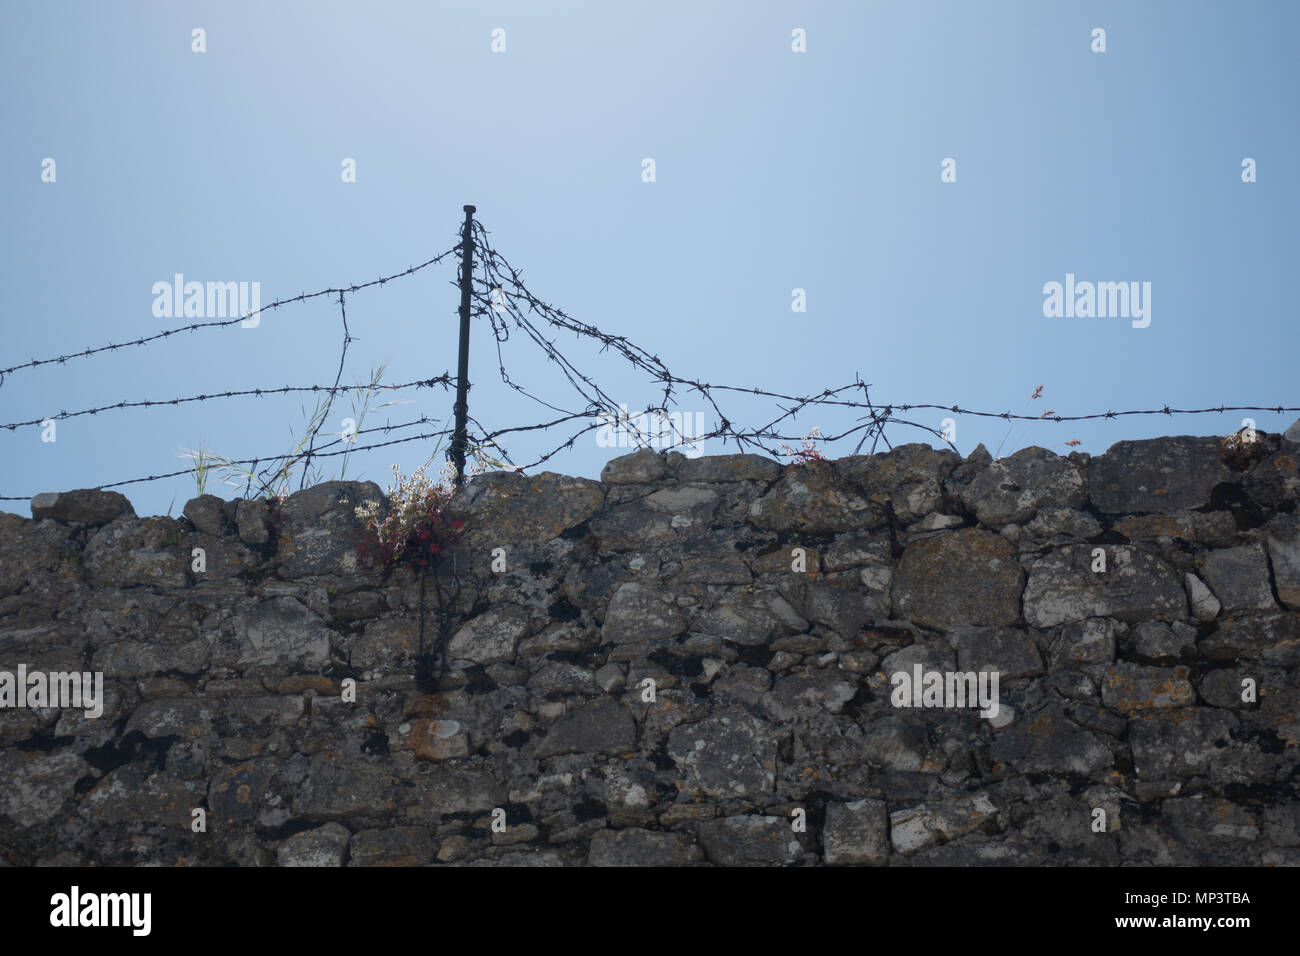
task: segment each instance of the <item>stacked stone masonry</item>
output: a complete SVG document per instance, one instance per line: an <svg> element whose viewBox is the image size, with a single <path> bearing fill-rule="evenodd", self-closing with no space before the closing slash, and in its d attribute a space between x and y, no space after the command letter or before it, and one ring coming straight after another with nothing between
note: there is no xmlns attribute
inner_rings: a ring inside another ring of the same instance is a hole
<svg viewBox="0 0 1300 956"><path fill-rule="evenodd" d="M982 446L969 457L912 443L882 454L787 466L753 454L695 458L644 451L610 461L600 480L496 473L471 480L452 503L465 531L442 562L441 583L457 568L446 677L429 693L413 677L421 624L419 579L411 570L375 571L359 561L357 505L383 496L373 483L330 482L273 503L199 496L177 517L137 517L123 495L96 490L37 496L29 518L0 513L0 671L103 672L103 714L92 719L76 708L0 709L0 863L208 865L1295 865L1300 863L1300 472L1300 445L1262 432L1251 456L1225 456L1220 438L1176 437L1118 443L1100 457L1028 448L996 463ZM998 673L1000 713L988 718L969 707L895 707L892 676L923 671ZM438 629L426 607L426 641Z"/></svg>

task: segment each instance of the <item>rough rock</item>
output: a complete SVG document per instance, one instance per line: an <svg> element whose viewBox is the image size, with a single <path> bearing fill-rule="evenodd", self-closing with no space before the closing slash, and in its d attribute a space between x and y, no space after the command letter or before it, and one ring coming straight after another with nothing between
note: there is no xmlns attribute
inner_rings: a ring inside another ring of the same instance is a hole
<svg viewBox="0 0 1300 956"><path fill-rule="evenodd" d="M925 626L940 629L956 626L986 625L1007 626L1016 623L1020 613L1020 593L1024 583L1024 573L1010 545L998 535L975 529L962 529L948 535L914 543L906 548L893 579L892 598L897 615Z"/></svg>
<svg viewBox="0 0 1300 956"><path fill-rule="evenodd" d="M633 828L620 830L604 829L597 831L592 838L588 863L593 866L683 866L703 860L703 854L699 847L684 834L653 831Z"/></svg>
<svg viewBox="0 0 1300 956"><path fill-rule="evenodd" d="M961 500L966 507L974 511L982 524L995 529L1011 523L1024 524L1034 519L1040 509L1049 504L1057 508L1074 509L1086 501L1084 478L1073 461L1061 458L1045 448L1029 447L1019 451L1007 458L995 461L960 490Z"/></svg>
<svg viewBox="0 0 1300 956"><path fill-rule="evenodd" d="M351 838L351 833L339 823L329 823L321 827L295 834L283 842L277 853L277 865L285 867L335 867L343 865Z"/></svg>
<svg viewBox="0 0 1300 956"><path fill-rule="evenodd" d="M1187 598L1179 578L1161 558L1137 546L1125 545L1068 545L1047 554L1031 567L1024 591L1024 612L1026 621L1034 628L1046 628L1091 617L1109 617L1130 623L1149 618L1167 620L1187 616ZM1105 551L1106 571L1093 571L1097 547Z"/></svg>
<svg viewBox="0 0 1300 956"><path fill-rule="evenodd" d="M1103 514L1120 514L1164 512L1203 507L1209 503L1211 493L1217 484L1234 480L1234 475L1219 459L1219 441L1215 438L1177 436L1140 441L1120 441L1111 446L1105 454L1091 460L1089 472L1089 491L1092 501Z"/></svg>
<svg viewBox="0 0 1300 956"><path fill-rule="evenodd" d="M827 807L823 838L825 861L828 865L856 865L883 866L887 864L889 851L887 804L880 800L864 799L847 803L830 803Z"/></svg>
<svg viewBox="0 0 1300 956"><path fill-rule="evenodd" d="M51 519L63 523L77 523L91 525L101 525L106 524L121 516L134 516L135 512L127 498L119 492L92 489L83 489L62 493L42 493L32 498L31 503L32 518L36 520Z"/></svg>

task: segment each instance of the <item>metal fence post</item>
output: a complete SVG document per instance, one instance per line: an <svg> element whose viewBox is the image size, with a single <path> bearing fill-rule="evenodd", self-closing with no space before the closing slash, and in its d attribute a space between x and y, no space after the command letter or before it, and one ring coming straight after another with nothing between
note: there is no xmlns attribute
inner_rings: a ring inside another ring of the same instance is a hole
<svg viewBox="0 0 1300 956"><path fill-rule="evenodd" d="M458 488L464 483L465 461L468 442L467 427L468 361L469 354L470 308L472 285L472 260L474 249L472 229L472 217L477 208L473 205L466 205L462 208L466 214L462 240L462 257L459 283L461 292L460 315L460 329L456 399L454 404L455 424L449 455L453 462L455 472L453 485Z"/></svg>

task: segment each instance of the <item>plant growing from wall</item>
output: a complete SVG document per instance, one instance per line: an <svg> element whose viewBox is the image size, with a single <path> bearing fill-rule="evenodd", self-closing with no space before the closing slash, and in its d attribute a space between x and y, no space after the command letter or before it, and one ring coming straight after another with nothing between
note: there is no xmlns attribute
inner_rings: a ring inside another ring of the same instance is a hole
<svg viewBox="0 0 1300 956"><path fill-rule="evenodd" d="M815 443L821 439L819 427L814 427L809 434L802 437L800 449L792 449L783 442L780 443L783 450L782 455L793 458L795 464L806 464L811 461L822 461L827 460Z"/></svg>
<svg viewBox="0 0 1300 956"><path fill-rule="evenodd" d="M199 494L204 493L210 473L216 470L222 473L225 485L243 487L246 498L256 489L256 496L278 501L289 495L295 477L303 488L326 479L319 467L312 464L313 441L323 427L332 407L331 396L319 397L309 416L304 405L299 405L307 425L285 454L271 459L259 470L256 463L250 468L232 459L202 448L185 450L179 457L194 461L194 474ZM386 390L380 383L386 369L386 363L372 369L368 382L357 381L352 388L351 409L354 428L340 435L332 444L342 441L346 446L336 480L344 480L355 436L361 430L376 393ZM378 404L373 408L380 409L405 403L394 400Z"/></svg>
<svg viewBox="0 0 1300 956"><path fill-rule="evenodd" d="M393 465L394 479L387 488L388 506L385 512L379 501L365 501L353 511L365 525L366 533L358 544L358 553L364 562L387 572L402 565L418 573L420 582L419 633L414 677L423 691L436 692L446 674L447 645L452 629L452 610L462 588L454 554L448 563L446 553L464 529L464 521L450 519L448 510L454 494L451 465L445 462L436 481L427 476L428 461L406 478L398 465ZM426 652L424 634L427 575L433 575L439 636L432 650ZM487 452L488 445L471 446L472 465L467 469L469 477L503 465Z"/></svg>

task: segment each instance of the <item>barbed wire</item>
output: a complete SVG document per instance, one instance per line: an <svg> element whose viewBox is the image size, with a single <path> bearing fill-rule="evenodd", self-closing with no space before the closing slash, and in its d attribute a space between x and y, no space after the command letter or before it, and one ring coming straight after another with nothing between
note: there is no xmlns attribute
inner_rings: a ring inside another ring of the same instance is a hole
<svg viewBox="0 0 1300 956"><path fill-rule="evenodd" d="M473 297L490 319L497 345L501 378L508 386L556 411L565 411L556 405L542 401L509 378L501 352L501 343L509 340L508 318L558 365L571 386L587 401L587 411L527 429L544 428L589 415L600 419L522 468L535 467L572 445L582 435L605 424L629 425L632 414L622 411L593 380L581 373L527 316L534 313L551 326L600 343L602 353L611 349L664 387L663 400L636 413L636 417L671 414L675 388L700 395L717 415L719 425L710 431L682 437L682 441L667 445L657 441L658 449L689 446L714 438L735 441L739 447L755 447L778 457L790 457L790 448L774 449L768 442L796 441L808 436L780 433L776 427L813 406L831 406L867 412L857 420L863 423L836 433L818 436L827 444L861 433L855 453L870 439L873 454L879 442L892 447L884 431L887 425L905 425L925 431L957 450L942 431L900 415L917 410L936 410L957 414L1008 420L1081 421L1136 415L1202 414L1246 411L1273 412L1300 411L1300 407L1246 405L1185 409L1169 407L1102 412L1079 415L1035 415L994 412L933 403L882 403L871 400L870 386L858 377L851 383L800 396L758 388L712 383L673 375L659 357L623 337L575 319L541 299L524 284L521 273L490 244L489 231L476 221L474 235L482 257L483 277L475 277ZM792 404L765 425L751 429L737 428L720 406L713 393L743 394ZM522 429L504 429L483 434L486 441ZM650 447L633 426L637 443ZM861 400L842 397L861 391Z"/></svg>
<svg viewBox="0 0 1300 956"><path fill-rule="evenodd" d="M857 436L855 455L869 441L872 454L880 443L892 448L885 429L893 424L919 429L957 450L944 432L906 416L924 410L1012 421L1085 421L1139 415L1188 415L1233 412L1300 412L1300 406L1223 405L1191 409L1164 407L1071 415L995 412L937 403L884 403L871 399L870 385L860 379L804 395L675 376L663 360L624 336L612 334L574 318L535 295L523 282L522 273L492 246L487 228L473 221L477 268L469 277L473 315L487 315L495 342L499 374L505 386L561 416L545 421L490 430L472 416L471 442L478 448L495 447L502 461L521 472L549 461L591 431L605 427L625 428L637 447L696 449L701 442L714 439L781 458L797 455L786 443L809 437L782 431L800 414L812 408L825 407L862 412L855 425L817 437L826 445ZM306 485L312 461L452 434L452 428L357 447L356 436L381 431L386 433L431 422L427 415L401 424L355 430L319 446L317 442L336 393L362 387L381 391L440 385L447 390L455 379L448 374L391 386L340 386L351 338L347 319L346 294L415 273L461 250L461 243L419 265L367 283L301 295L269 304L266 310L331 294L337 295L344 334L334 386L291 386L224 391L170 399L122 402L1 426L10 429L117 409L142 408L252 395L259 396L311 391L325 396L323 412L319 403L298 450L286 454L239 460L214 459L216 469L248 465L246 490L257 480L264 492L302 466L299 488ZM633 413L561 351L545 327L598 343L600 355L610 350L663 389L661 400ZM546 356L584 403L578 412L539 396L509 376L502 346L510 341L512 326ZM578 421L589 422L528 464L518 466L498 438L544 431ZM722 395L749 396L775 403L779 413L758 427L745 427L720 404ZM672 419L680 395L697 394L717 417L712 430L685 434ZM140 339L0 369L0 385L10 372L149 342L181 332L244 321L239 319L193 324ZM195 474L195 467L95 486L109 488ZM670 425L669 443L658 427L644 435L634 419L653 416ZM27 497L0 496L1 501L22 501Z"/></svg>
<svg viewBox="0 0 1300 956"><path fill-rule="evenodd" d="M371 385L329 386L320 385L259 388L218 392L161 400L124 401L71 412L64 411L38 419L0 424L0 429L16 430L21 427L44 424L48 421L56 421L97 414L105 411L141 407L174 406L223 398L252 396L261 397L298 392L331 393L352 391L358 388L373 388L377 391L395 391L415 387L432 387L439 384L448 389L454 382L454 377L445 373L438 377L390 385L382 385L375 383Z"/></svg>
<svg viewBox="0 0 1300 956"><path fill-rule="evenodd" d="M313 455L316 459L356 453L408 442L451 435L451 428L438 431L333 451L317 450ZM195 474L195 468L191 467L177 471L146 476L92 486L98 490L145 482ZM214 461L212 467L222 469L237 465L252 465L254 469L260 464L282 462L288 455L269 455L257 458L236 460L224 459ZM389 432L419 424L427 424L435 420L423 417L400 425L390 425L358 430L351 434L358 435L373 432ZM0 496L0 501L26 501L35 496ZM338 438L321 448L328 448L348 440Z"/></svg>
<svg viewBox="0 0 1300 956"><path fill-rule="evenodd" d="M245 321L249 316L242 316L229 319L188 324L129 341L91 348L46 359L35 359L0 370L0 388L9 374L19 370L53 364L64 364L69 360L133 346L143 345L184 332L191 332L206 328L224 327ZM364 283L337 288L333 287L276 301L260 308L259 312L281 308L286 305L305 301L326 295L354 292L411 275L439 262L446 257L459 250L459 244L418 265L409 267L405 270Z"/></svg>
<svg viewBox="0 0 1300 956"><path fill-rule="evenodd" d="M319 447L316 443L337 393L351 390L393 391L413 387L449 386L453 379L446 371L441 376L388 386L381 385L374 379L368 384L341 386L349 346L353 339L349 330L346 307L346 294L386 283L415 273L439 262L460 249L459 244L422 263L372 281L343 287L334 287L276 301L266 306L267 310L332 294L337 295L343 330L343 337L335 380L332 386L290 386L221 391L164 400L124 401L33 420L0 425L12 431L16 428L113 410L155 407L251 395L258 397L295 392L313 392L326 396L326 402L314 412L306 435L295 451L286 454L248 459L228 459L217 456L206 457L207 467L222 470L248 465L246 489L257 479L264 492L276 478L287 479L298 466L302 466L302 484L306 482L313 459L352 454L399 443L440 436L445 432L436 432L375 444L355 446L356 435L379 431L387 432L433 421L427 415L401 424L359 429ZM0 385L4 382L5 375L19 369L66 362L71 359L155 341L180 332L210 327L230 326L243 321L247 316L218 321L192 324L128 342L117 343L43 360L35 360L0 371ZM194 474L202 467L203 453L194 451L196 465L187 469L119 481L95 487L108 488ZM0 496L3 501L29 500L30 496ZM327 450L345 441L350 447L335 451ZM260 473L256 468L267 463Z"/></svg>

